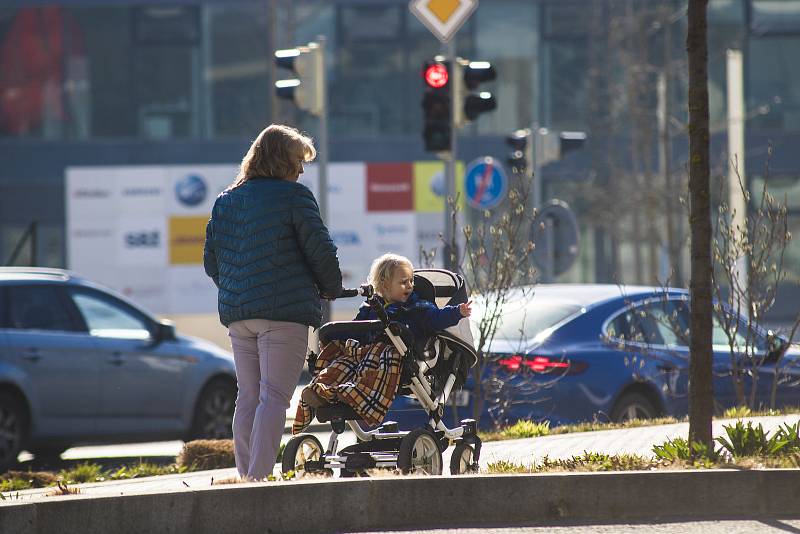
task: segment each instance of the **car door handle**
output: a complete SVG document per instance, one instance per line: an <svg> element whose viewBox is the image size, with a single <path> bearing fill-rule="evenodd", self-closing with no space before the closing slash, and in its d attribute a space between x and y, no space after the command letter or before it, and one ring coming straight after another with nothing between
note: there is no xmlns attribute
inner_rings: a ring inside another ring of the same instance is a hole
<svg viewBox="0 0 800 534"><path fill-rule="evenodd" d="M114 352L110 358L109 356L108 363L114 365L119 366L123 365L126 361L125 357L119 352Z"/></svg>
<svg viewBox="0 0 800 534"><path fill-rule="evenodd" d="M32 347L27 350L23 357L26 360L35 363L41 360L41 355L38 348Z"/></svg>

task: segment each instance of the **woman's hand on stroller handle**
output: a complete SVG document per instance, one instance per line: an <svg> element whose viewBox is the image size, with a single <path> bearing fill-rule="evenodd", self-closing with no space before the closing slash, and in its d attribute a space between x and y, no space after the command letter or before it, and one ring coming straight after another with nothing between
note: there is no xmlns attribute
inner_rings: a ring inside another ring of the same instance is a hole
<svg viewBox="0 0 800 534"><path fill-rule="evenodd" d="M344 288L338 298L344 298L360 296L364 297L369 298L373 295L373 289L372 285L368 284L363 284L358 288Z"/></svg>

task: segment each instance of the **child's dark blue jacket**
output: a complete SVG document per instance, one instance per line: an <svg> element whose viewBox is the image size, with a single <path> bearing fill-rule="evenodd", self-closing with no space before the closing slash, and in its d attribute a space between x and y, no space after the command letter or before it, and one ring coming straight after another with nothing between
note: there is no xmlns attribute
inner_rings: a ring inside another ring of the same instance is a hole
<svg viewBox="0 0 800 534"><path fill-rule="evenodd" d="M416 340L420 341L439 331L455 325L463 318L457 306L446 306L441 309L431 302L420 298L416 292L412 292L406 302L396 302L386 305L384 300L379 296L375 296L383 305L390 320L400 322L409 328ZM373 320L378 319L377 314L372 309L369 304L365 302L361 306L354 320ZM371 343L378 334L365 336L350 336L364 343Z"/></svg>

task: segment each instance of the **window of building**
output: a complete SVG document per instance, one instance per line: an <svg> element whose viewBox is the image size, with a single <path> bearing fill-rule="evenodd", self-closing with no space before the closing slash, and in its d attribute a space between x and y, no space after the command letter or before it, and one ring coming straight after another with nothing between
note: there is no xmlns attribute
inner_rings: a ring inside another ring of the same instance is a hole
<svg viewBox="0 0 800 534"><path fill-rule="evenodd" d="M208 137L239 137L252 138L263 128L268 119L273 95L270 77L271 65L271 36L270 17L279 15L270 12L267 2L227 2L207 5L204 22L207 29L204 61L207 65L205 72L206 88L202 97L208 121L207 128ZM282 77L288 73L279 73Z"/></svg>
<svg viewBox="0 0 800 534"><path fill-rule="evenodd" d="M800 73L793 66L800 52L800 33L793 37L751 38L749 46L749 59L746 70L747 82L747 108L750 118L748 128L785 131L800 131Z"/></svg>

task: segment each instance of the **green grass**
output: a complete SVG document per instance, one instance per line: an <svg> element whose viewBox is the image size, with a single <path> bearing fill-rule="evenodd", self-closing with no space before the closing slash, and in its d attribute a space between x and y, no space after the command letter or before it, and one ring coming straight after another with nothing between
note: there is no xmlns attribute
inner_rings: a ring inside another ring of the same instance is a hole
<svg viewBox="0 0 800 534"><path fill-rule="evenodd" d="M116 469L105 470L98 464L84 462L60 471L56 473L47 471L11 471L0 475L0 492L10 492L38 488L56 486L58 482L69 485L83 483L102 482L108 480L119 480L169 474L177 474L192 471L191 468L179 466L175 464L164 465L142 462L128 466L122 466Z"/></svg>
<svg viewBox="0 0 800 534"><path fill-rule="evenodd" d="M628 428L676 423L681 421L673 417L663 417L649 420L633 420L621 423L603 422L586 422L568 425L564 425L551 428L547 422L539 423L528 421L520 421L499 431L489 432L480 432L479 437L484 441L495 441L571 433Z"/></svg>
<svg viewBox="0 0 800 534"><path fill-rule="evenodd" d="M623 471L655 469L660 465L658 461L641 456L629 454L611 455L600 453L584 452L584 454L565 459L551 459L545 456L540 462L529 465L519 464L502 460L488 464L487 472L493 474L537 473L566 471L579 472Z"/></svg>
<svg viewBox="0 0 800 534"><path fill-rule="evenodd" d="M679 419L672 417L662 417L653 419L633 420L620 423L592 421L554 427L550 428L548 422L540 423L529 421L520 421L508 427L496 431L484 432L479 432L479 437L484 441L495 441L571 433L631 428L679 423L689 421L686 417ZM733 419L745 417L753 417L800 414L800 407L786 407L778 409L754 410L747 407L737 407L726 410L719 419Z"/></svg>

